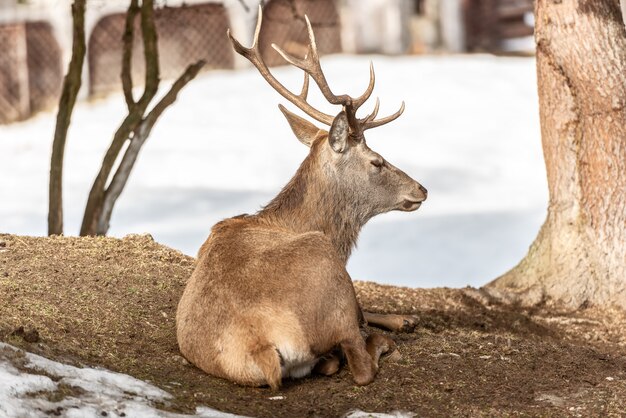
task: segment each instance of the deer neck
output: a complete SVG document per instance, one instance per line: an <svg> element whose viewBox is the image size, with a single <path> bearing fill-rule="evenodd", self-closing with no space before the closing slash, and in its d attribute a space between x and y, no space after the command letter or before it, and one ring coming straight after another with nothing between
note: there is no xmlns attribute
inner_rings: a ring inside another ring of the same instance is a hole
<svg viewBox="0 0 626 418"><path fill-rule="evenodd" d="M317 231L325 234L331 241L340 256L346 263L357 240L360 230L369 218L355 203L354 198L349 190L343 190L338 183L325 173L320 163L312 152L304 161L293 178L269 204L258 213L258 218L275 225L300 233Z"/></svg>

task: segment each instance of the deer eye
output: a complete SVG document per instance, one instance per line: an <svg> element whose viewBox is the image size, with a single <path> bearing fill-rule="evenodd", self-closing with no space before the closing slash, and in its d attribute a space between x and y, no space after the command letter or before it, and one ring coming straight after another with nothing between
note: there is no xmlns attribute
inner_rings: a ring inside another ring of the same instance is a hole
<svg viewBox="0 0 626 418"><path fill-rule="evenodd" d="M375 167L379 169L383 167L384 163L385 162L381 159L375 159L370 161L370 163Z"/></svg>

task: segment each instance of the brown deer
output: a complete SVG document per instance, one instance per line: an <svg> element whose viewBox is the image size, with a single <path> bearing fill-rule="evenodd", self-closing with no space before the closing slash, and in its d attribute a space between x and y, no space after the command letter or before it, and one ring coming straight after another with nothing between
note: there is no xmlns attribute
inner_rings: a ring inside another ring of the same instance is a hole
<svg viewBox="0 0 626 418"><path fill-rule="evenodd" d="M415 325L412 317L362 313L346 265L360 229L372 216L392 210L415 211L427 197L427 190L366 145L363 131L394 121L403 111L404 105L393 115L377 120L378 100L372 113L361 120L355 113L369 97L374 87L374 71L370 66L370 82L364 94L357 98L332 93L321 70L312 27L306 18L310 44L305 59L298 59L273 46L287 61L306 72L304 86L300 95L289 92L270 72L259 53L258 39L262 18L260 9L252 48L245 48L228 33L235 50L249 60L274 89L312 118L329 126L329 131L323 130L279 105L297 138L311 149L292 179L272 201L255 215L241 215L219 222L199 251L196 267L185 289L177 311L177 337L181 352L188 360L206 372L244 385L280 387L282 377L302 377L314 370L328 376L339 369L341 355L345 355L356 385L366 385L374 380L380 355L395 350L393 339L373 333L365 340L359 328L365 322L394 330L408 330ZM310 75L330 103L342 106L342 110L336 117L320 112L306 102Z"/></svg>

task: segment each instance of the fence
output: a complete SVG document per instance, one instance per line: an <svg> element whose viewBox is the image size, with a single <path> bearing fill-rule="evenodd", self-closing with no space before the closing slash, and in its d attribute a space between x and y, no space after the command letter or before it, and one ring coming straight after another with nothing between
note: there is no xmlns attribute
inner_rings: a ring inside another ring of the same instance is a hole
<svg viewBox="0 0 626 418"><path fill-rule="evenodd" d="M287 52L295 56L302 57L306 54L309 41L304 16L308 17L314 30L319 55L341 52L341 41L339 15L335 2L331 0L274 0L267 3L264 9L264 24L259 35L259 47L263 58L268 65L280 65L285 64L284 60L271 46L272 42L278 44Z"/></svg>
<svg viewBox="0 0 626 418"><path fill-rule="evenodd" d="M4 122L21 118L25 116L28 112L28 80L24 78L24 74L21 67L26 60L26 50L24 33L25 29L23 24L9 24L0 26L0 44L4 46L4 53L0 54L0 86L2 86L0 93L0 122Z"/></svg>
<svg viewBox="0 0 626 418"><path fill-rule="evenodd" d="M158 35L159 61L161 78L170 79L179 76L189 64L201 59L206 61L205 69L228 69L234 67L233 53L226 35L229 22L225 8L218 4L202 4L174 8L166 7L155 12L155 24ZM91 95L101 95L121 88L120 75L121 71L122 45L121 41L125 22L125 14L119 13L103 17L94 28L88 41L89 90ZM133 47L132 70L133 81L140 86L145 70L139 16L135 23L135 38Z"/></svg>
<svg viewBox="0 0 626 418"><path fill-rule="evenodd" d="M49 22L25 22L0 24L0 44L4 50L0 57L0 124L26 118L36 111L52 107L57 103L63 79L62 51ZM200 59L207 61L203 71L214 69L231 69L235 67L235 56L226 34L231 14L222 3L196 3L177 7L163 7L155 11L155 23L158 35L160 75L162 79L172 79L180 75L188 65ZM304 17L308 15L315 29L320 55L341 51L339 15L335 0L268 0L264 6L264 24L260 39L260 48L268 65L284 64L284 60L271 48L271 43L278 43L293 55L304 55L308 41ZM87 27L87 70L83 82L90 96L100 96L121 89L122 38L125 22L125 12L104 13L91 28ZM136 16L132 63L132 77L135 85L142 85L145 69L139 16ZM240 12L247 15L247 22L253 25L256 10L241 4Z"/></svg>
<svg viewBox="0 0 626 418"><path fill-rule="evenodd" d="M404 53L421 43L432 45L422 51L435 50L442 47L442 28L452 21L452 26L465 27L461 34L469 50L496 51L502 39L532 34L532 28L523 21L532 10L532 0L392 0L264 0L264 24L259 37L260 51L268 66L286 64L270 45L274 42L293 55L302 57L306 52L308 40L304 16L308 16L314 29L320 55L345 51L356 53ZM1 18L0 29L0 124L22 119L39 110L52 107L57 103L62 81L64 61L68 59L71 36L64 38L66 44L59 45L53 25L45 21L40 10L36 21L10 22ZM236 36L248 44L257 11L252 5L257 0L234 0L208 3L192 0L186 5L179 0L183 4L179 7L163 7L155 11L155 23L158 35L159 60L162 79L172 79L181 74L188 65L200 59L207 61L204 70L236 68L242 61L236 57L225 34L230 25L243 31ZM87 27L87 55L83 83L89 96L100 96L121 89L122 36L125 23L126 0L107 0L107 2L88 2L91 22ZM134 85L141 85L145 69L138 15L135 30L132 63ZM407 41L409 25L421 28L430 40L426 42L417 35ZM443 3L459 8L452 18L441 12ZM70 0L64 0L68 19L62 26L71 27L69 8ZM94 4L101 4L100 10Z"/></svg>
<svg viewBox="0 0 626 418"><path fill-rule="evenodd" d="M533 0L465 0L466 48L471 51L498 51L501 47L502 41L513 38L525 37L533 34L533 27L524 19L527 15L533 13Z"/></svg>
<svg viewBox="0 0 626 418"><path fill-rule="evenodd" d="M61 57L60 48L53 35L51 25L45 22L24 22L20 23L0 25L0 44L3 50L0 56L0 123L22 119L37 111L51 107L57 102L62 80Z"/></svg>
<svg viewBox="0 0 626 418"><path fill-rule="evenodd" d="M47 22L28 22L25 24L26 30L27 62L29 87L30 109L31 113L54 107L58 101L63 77L63 71L61 61L61 49L53 34L53 27Z"/></svg>

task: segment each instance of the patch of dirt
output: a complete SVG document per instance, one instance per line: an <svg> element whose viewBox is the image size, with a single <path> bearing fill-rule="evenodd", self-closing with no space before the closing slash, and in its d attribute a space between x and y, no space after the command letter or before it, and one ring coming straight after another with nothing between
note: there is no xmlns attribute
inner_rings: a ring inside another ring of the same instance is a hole
<svg viewBox="0 0 626 418"><path fill-rule="evenodd" d="M0 235L0 292L0 340L47 357L77 365L100 366L150 381L176 397L166 409L191 414L199 404L228 412L257 417L286 416L340 417L354 408L373 412L410 411L424 417L451 416L624 416L626 409L626 315L621 311L588 309L580 312L551 312L496 305L486 306L473 297L470 289L408 289L356 281L357 294L364 308L370 311L413 314L420 319L414 333L390 335L397 343L403 358L398 361L383 360L376 381L367 387L356 387L346 366L333 377L316 376L286 382L278 394L267 388L246 388L207 375L184 361L177 349L175 334L175 312L178 301L195 260L154 242L149 236L130 236L123 239L54 237L42 238Z"/></svg>

